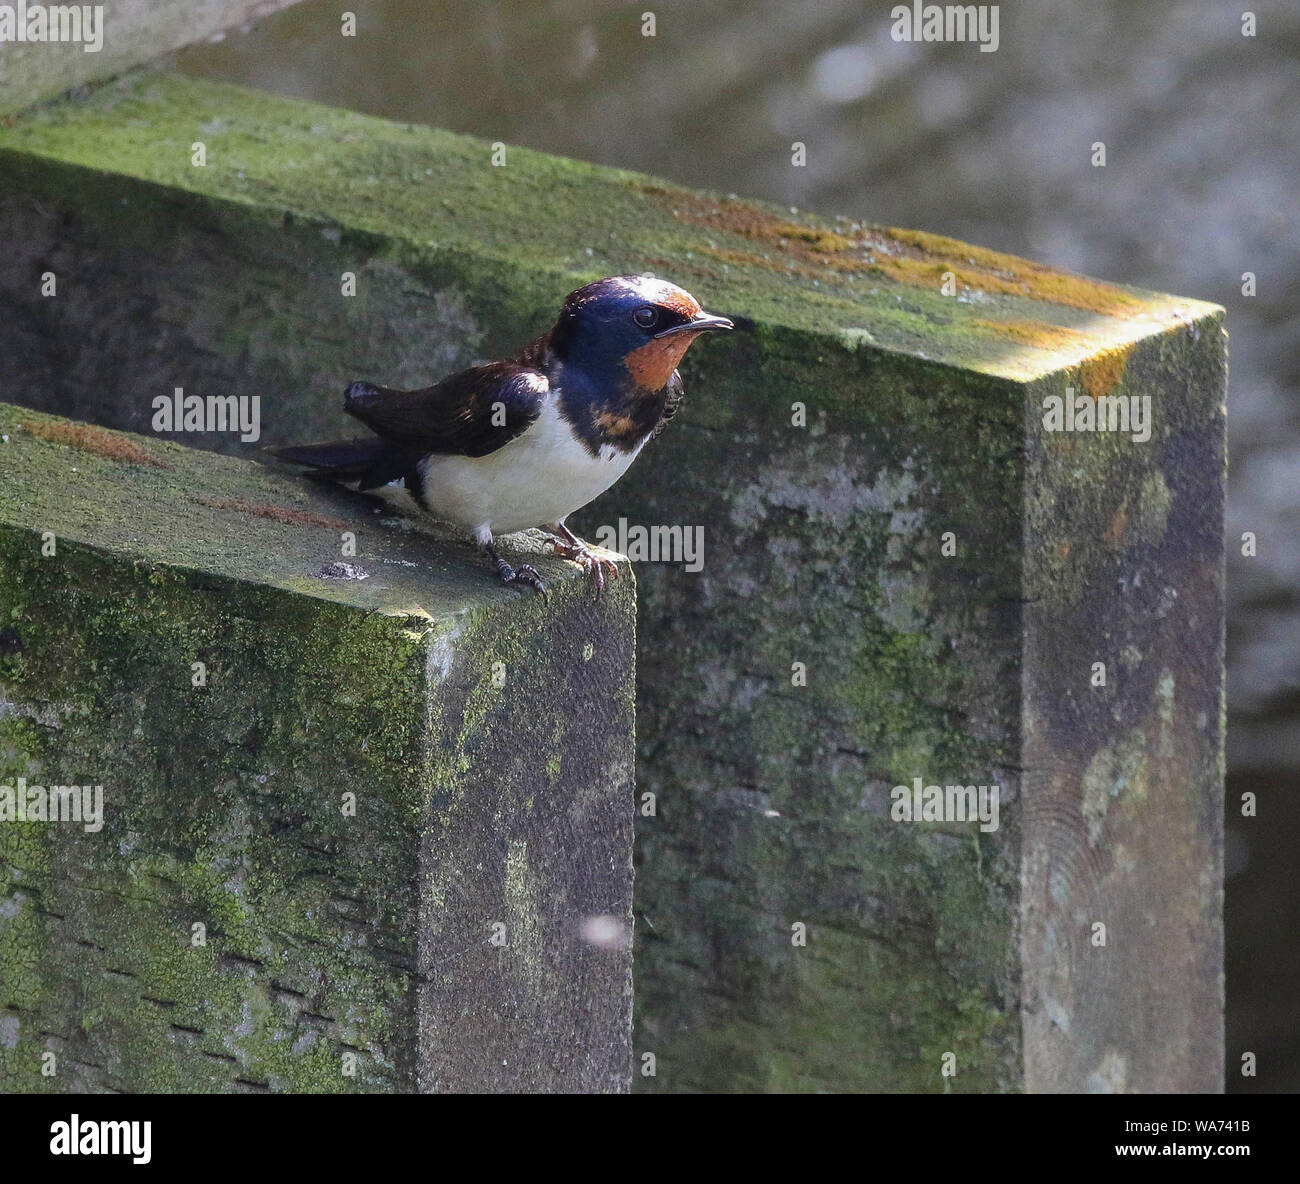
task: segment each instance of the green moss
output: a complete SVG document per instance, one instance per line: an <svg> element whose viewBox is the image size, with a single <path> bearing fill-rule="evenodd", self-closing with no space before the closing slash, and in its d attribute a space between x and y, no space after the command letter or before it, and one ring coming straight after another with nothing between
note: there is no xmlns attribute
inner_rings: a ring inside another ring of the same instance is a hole
<svg viewBox="0 0 1300 1184"><path fill-rule="evenodd" d="M1136 547L1153 547L1162 543L1174 497L1162 464L1178 462L1177 454L1166 454L1168 444L1188 432L1204 432L1206 418L1220 411L1199 400L1176 396L1178 382L1188 385L1199 361L1183 355L1190 335L1195 335L1194 353L1210 358L1222 336L1222 317L1214 314L1196 323L1165 330L1132 347L1100 355L1090 366L1071 367L1056 375L1024 386L1025 411L1031 422L1040 422L1046 397L1065 395L1067 386L1085 394L1090 380L1093 392L1150 399L1152 436L1149 442L1138 446L1128 434L1114 431L1035 433L1031 461L1058 474L1054 481L1033 480L1026 486L1025 519L1042 538L1026 596L1048 595L1066 612L1088 595L1086 575L1107 555L1132 556ZM1071 528L1079 520L1090 523L1087 532Z"/></svg>
<svg viewBox="0 0 1300 1184"><path fill-rule="evenodd" d="M0 660L0 688L13 704L52 703L53 728L26 719L6 720L7 772L104 784L107 821L99 835L39 827L49 865L33 867L31 827L4 827L5 863L24 871L8 892L37 891L44 919L28 907L3 931L4 1006L61 1037L53 1046L60 1059L98 1065L109 1080L161 1089L222 1089L236 1072L248 1081L299 1089L348 1087L337 1075L341 1046L355 1043L369 1067L350 1084L373 1089L395 1078L386 1045L394 1037L407 986L401 973L353 953L333 914L329 881L312 876L313 847L336 845L375 909L375 929L400 928L411 911L400 836L418 809L409 774L419 766L412 719L395 706L418 697L420 664L391 621L352 616L325 602L266 600L255 589L208 584L163 569L137 573L65 540L56 559L42 559L21 531L0 531L0 560L7 575L3 608L23 647ZM319 974L314 1008L330 1014L331 1035L308 1057L290 1047L305 1036L292 997L272 984L301 982ZM338 747L304 745L301 732L327 700ZM359 794L372 825L349 830L338 811L336 796L347 789ZM89 1002L79 1038L56 1022L82 991ZM17 1064L10 1088L58 1087ZM189 686L190 661L208 663L208 687ZM207 945L190 946L193 924L206 926ZM279 841L284 833L302 834L306 847ZM22 934L34 927L43 939L36 950Z"/></svg>
<svg viewBox="0 0 1300 1184"><path fill-rule="evenodd" d="M418 1044L415 987L422 932L445 921L418 892L432 796L446 795L440 821L460 824L455 843L489 830L477 812L485 777L502 783L495 822L512 833L535 810L517 765L492 749L512 711L537 718L540 734L528 747L548 768L570 698L554 688L571 662L555 651L567 617L590 613L590 593L576 566L531 555L552 577L549 601L497 587L470 552L418 531L378 530L352 499L243 462L150 441L169 469L128 463L130 437L103 432L89 451L59 432L23 432L14 421L59 422L0 407L7 481L0 502L0 703L0 777L104 785L105 826L94 834L65 823L0 825L0 1019L18 1024L15 1048L0 1041L0 1080L6 1089L385 1090L414 1088ZM533 989L559 1000L540 926L527 921L554 896L545 844L520 838L521 851L539 850L524 879L533 897L514 901ZM337 528L315 520L338 517L358 530L358 556L376 575L358 584L315 580L311 572L337 552ZM587 620L611 660L583 669L630 681L630 654L621 659L600 618ZM608 608L610 621L629 626L634 584L626 577ZM627 825L587 837L585 849L631 843ZM39 1054L50 1049L60 1060L56 1079L39 1076ZM630 735L613 724L598 735L617 752ZM454 882L485 878L482 853ZM244 512L240 505L292 507L288 516ZM341 1073L346 1052L358 1055L356 1076ZM55 536L55 555L42 555L43 531ZM192 685L194 662L206 667L206 685ZM576 792L570 778L554 787L560 796Z"/></svg>
<svg viewBox="0 0 1300 1184"><path fill-rule="evenodd" d="M249 222L279 225L284 218L332 233L339 244L420 272L471 275L476 304L494 311L488 321L541 329L567 287L600 275L647 268L684 278L697 275L706 304L762 322L826 334L868 325L878 346L1019 378L1054 368L1053 349L1013 340L990 324L1037 321L1087 333L1092 340L1121 344L1145 334L1153 322L1203 314L1209 307L1092 281L940 237L793 214L776 207L679 189L644 177L509 147L505 167L493 167L488 143L435 130L402 125L227 85L141 71L95 90L88 99L67 100L23 113L12 128L0 129L0 149L16 182L61 188L67 197L87 184L86 171L137 178L131 204L151 203L150 185L194 195L200 216L228 222L237 208ZM964 303L939 292L939 280L948 270L987 299ZM207 165L191 165L191 144L200 139L207 147ZM120 183L105 175L95 184L114 191Z"/></svg>
<svg viewBox="0 0 1300 1184"><path fill-rule="evenodd" d="M1018 705L1018 555L1024 390L1003 380L864 350L851 353L791 330L766 325L753 345L737 337L716 356L688 359L689 418L670 436L672 466L637 468L582 523L705 523L707 563L702 577L663 565L641 565L641 635L656 639L640 653L638 789L656 793L657 816L638 820L638 1029L638 1049L658 1054L659 1077L637 1080L641 1089L943 1090L938 1057L958 1053L957 1090L1017 1088L1019 1044L1015 981L1016 819L1009 806L996 834L897 824L888 815L888 788L913 779L1002 784L1014 801ZM806 951L791 948L789 924L806 921L813 936ZM809 427L791 427L790 406L805 403ZM790 682L795 660L807 666L807 686ZM940 549L949 530L959 543L952 558ZM720 438L730 461L716 463Z"/></svg>

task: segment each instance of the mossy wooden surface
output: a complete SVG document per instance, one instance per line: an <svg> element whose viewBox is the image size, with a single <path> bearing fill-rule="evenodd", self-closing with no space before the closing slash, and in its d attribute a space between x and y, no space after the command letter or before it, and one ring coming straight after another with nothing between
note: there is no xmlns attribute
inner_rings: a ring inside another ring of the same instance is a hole
<svg viewBox="0 0 1300 1184"><path fill-rule="evenodd" d="M663 441L664 468L637 467L582 522L703 523L708 561L699 575L669 564L638 564L642 647L640 666L638 792L655 792L659 816L638 823L637 1045L660 1053L654 1089L1205 1090L1222 1089L1221 867L1224 394L1224 333L1214 315L1144 340L1127 353L1112 392L1153 398L1153 439L1042 432L1042 399L1088 381L1081 366L1023 385L886 356L764 359L738 334L691 365L687 391L702 392ZM889 790L919 775L929 783L1002 784L1001 830L891 822ZM793 401L810 407L808 428L791 427ZM794 922L810 926L807 949L791 947ZM1094 661L1107 664L1108 686L1091 687ZM943 1053L956 1053L956 1078L941 1076ZM792 686L792 663L804 663L808 685ZM943 534L953 532L957 554L942 556ZM1106 924L1108 944L1094 947L1096 922Z"/></svg>
<svg viewBox="0 0 1300 1184"><path fill-rule="evenodd" d="M463 342L493 354L514 344L520 325L544 329L564 292L580 280L630 270L652 270L701 290L709 305L764 325L816 334L831 349L878 346L995 375L1023 378L1051 371L1208 310L1198 302L1106 284L937 236L822 218L732 197L699 194L645 177L507 147L504 166L494 166L491 145L469 137L397 123L212 82L141 71L84 97L23 112L0 135L8 194L91 188L86 196L146 237L160 202L174 209L181 194L209 234L247 222L249 231L301 218L319 239L320 264L304 294L319 316L370 319L339 295L339 273L351 264L382 274L396 267L417 267L446 279L469 269L479 282L469 309L498 312L480 340ZM265 292L261 332L303 349L330 335L306 323L278 322L282 292ZM246 326L223 319L206 325L229 349L249 345ZM362 366L375 364L353 320L342 357ZM401 309L387 309L390 332L419 333ZM13 280L34 280L30 246L21 253ZM192 285L210 283L201 257L189 257ZM448 315L423 294L424 321L445 321ZM192 165L193 143L205 144L207 164ZM406 349L427 357L428 344L410 339ZM126 226L104 245L116 255ZM951 273L954 295L940 290Z"/></svg>
<svg viewBox="0 0 1300 1184"><path fill-rule="evenodd" d="M826 219L509 148L499 169L487 143L204 82L144 73L25 116L0 136L0 229L18 248L0 289L9 317L0 334L15 362L0 379L11 399L147 431L151 398L179 386L199 394L263 395L266 441L295 440L347 430L337 392L354 377L413 385L511 350L548 325L567 290L596 275L649 269L683 284L740 329L694 346L684 365L688 403L669 429L577 524L589 534L618 522L703 528L705 569L639 565L638 787L657 807L638 821L637 1052L657 1055L644 1089L1213 1089L1221 1081L1218 882L1222 657L1208 641L1174 654L1178 630L1212 639L1220 627L1224 348L1218 308L1096 282L929 235ZM1090 394L1150 395L1157 419L1150 442L1043 434L1041 397L1071 387ZM890 821L889 790L913 779L1003 786L1000 830ZM1171 747L1185 754L1185 822L1162 846L1173 786L1126 799L1125 776ZM1103 711L1071 709L1088 688L1083 653L1126 670L1107 637L1123 635L1141 651L1140 676L1127 678ZM1156 625L1148 601L1115 592L1134 573L1173 593ZM1106 919L1124 936L1085 962L1089 919ZM1163 671L1195 691L1162 716ZM236 437L188 435L185 443L236 451ZM45 272L60 276L58 298L39 296ZM1143 975L1156 940L1163 981ZM207 166L190 164L193 141L206 141ZM1168 1018L1197 1016L1197 1038ZM343 273L357 276L357 296L341 295Z"/></svg>
<svg viewBox="0 0 1300 1184"><path fill-rule="evenodd" d="M499 587L472 553L374 512L369 501L226 458L0 406L0 784L103 784L104 829L89 834L75 823L0 821L0 1088L7 1090L621 1090L630 1080L630 953L626 945L596 946L580 938L587 917L630 926L633 594L629 572L598 607L574 566L534 556L552 584L549 600ZM367 580L321 580L321 566L338 559L340 531L354 530ZM206 665L206 685L192 686L193 662ZM206 944L192 945L193 925L206 926ZM41 1075L52 1052L57 1075Z"/></svg>
<svg viewBox="0 0 1300 1184"><path fill-rule="evenodd" d="M1226 471L1226 337L1219 317L1140 343L1112 387L1118 394L1151 396L1157 428L1146 446L1117 434L1047 434L1032 428L1027 435L1023 512L1024 632L1022 695L1024 825L1021 910L1026 1081L1031 1089L1103 1092L1221 1091L1224 1071L1223 1021L1224 495ZM1026 388L1031 416L1064 384L1046 379ZM1095 663L1105 663L1106 684L1096 686Z"/></svg>

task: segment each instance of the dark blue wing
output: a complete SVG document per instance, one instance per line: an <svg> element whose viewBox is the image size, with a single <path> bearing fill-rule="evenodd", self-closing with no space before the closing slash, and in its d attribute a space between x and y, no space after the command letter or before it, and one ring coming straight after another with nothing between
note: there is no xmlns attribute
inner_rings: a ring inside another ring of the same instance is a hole
<svg viewBox="0 0 1300 1184"><path fill-rule="evenodd" d="M497 362L460 372L431 387L415 391L401 392L363 382L350 383L345 395L345 410L390 444L404 451L478 457L490 454L517 437L537 419L550 386L542 371L513 362Z"/></svg>

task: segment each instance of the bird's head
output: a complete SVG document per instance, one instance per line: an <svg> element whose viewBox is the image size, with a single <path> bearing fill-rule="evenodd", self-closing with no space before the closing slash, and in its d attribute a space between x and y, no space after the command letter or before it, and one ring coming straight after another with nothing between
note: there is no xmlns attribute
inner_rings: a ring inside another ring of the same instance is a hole
<svg viewBox="0 0 1300 1184"><path fill-rule="evenodd" d="M733 329L731 320L705 313L692 295L669 282L648 276L621 276L602 279L569 294L551 336L551 345L562 362L594 372L623 370L634 385L646 391L662 391L691 343L704 331Z"/></svg>

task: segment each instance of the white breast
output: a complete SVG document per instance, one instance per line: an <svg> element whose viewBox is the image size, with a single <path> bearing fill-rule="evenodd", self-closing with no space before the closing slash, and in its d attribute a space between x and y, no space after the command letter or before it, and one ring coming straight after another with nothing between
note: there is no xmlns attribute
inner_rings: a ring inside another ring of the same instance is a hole
<svg viewBox="0 0 1300 1184"><path fill-rule="evenodd" d="M626 471L643 445L628 453L606 446L599 457L592 457L559 412L557 393L549 394L538 418L522 435L485 457L432 456L422 463L425 500L432 515L472 532L502 534L560 521L610 487Z"/></svg>

